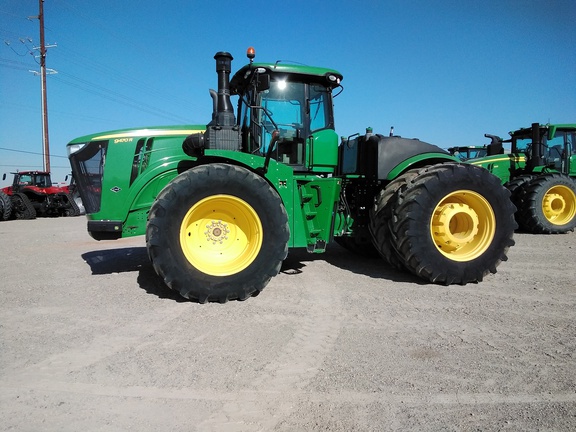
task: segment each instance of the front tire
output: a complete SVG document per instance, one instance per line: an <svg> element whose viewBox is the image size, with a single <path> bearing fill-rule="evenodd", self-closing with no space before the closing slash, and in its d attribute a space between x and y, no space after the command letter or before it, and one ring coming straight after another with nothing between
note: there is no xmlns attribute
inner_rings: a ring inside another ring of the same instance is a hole
<svg viewBox="0 0 576 432"><path fill-rule="evenodd" d="M505 183L504 186L509 190L511 194L510 198L512 202L516 207L515 219L518 225L520 230L526 230L526 227L523 226L523 222L521 214L521 209L523 208L522 201L522 192L525 186L536 177L530 174L523 174Z"/></svg>
<svg viewBox="0 0 576 432"><path fill-rule="evenodd" d="M259 293L279 271L288 251L289 229L287 213L279 196L264 178L244 168L232 165L218 163L196 167L179 175L161 191L150 211L146 235L148 253L155 269L169 287L189 299L204 303L208 301L224 302L235 299L242 300Z"/></svg>
<svg viewBox="0 0 576 432"><path fill-rule="evenodd" d="M514 244L513 235L516 224L514 220L514 207L510 200L508 190L503 187L498 178L482 168L465 164L437 164L423 169L403 187L398 189L390 227L395 234L393 238L394 248L408 270L420 277L431 282L449 285L481 281L488 273L495 273L500 262L507 260L507 250Z"/></svg>

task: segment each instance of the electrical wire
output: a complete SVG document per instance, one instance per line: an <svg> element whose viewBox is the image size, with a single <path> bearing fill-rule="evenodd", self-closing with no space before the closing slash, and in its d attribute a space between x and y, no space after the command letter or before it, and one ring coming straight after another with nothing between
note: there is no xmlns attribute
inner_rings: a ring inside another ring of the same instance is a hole
<svg viewBox="0 0 576 432"><path fill-rule="evenodd" d="M28 169L39 168L43 169L44 168L43 165L32 165L26 164L26 165ZM1 167L21 167L22 165L23 164L18 165L16 164L0 164ZM51 165L51 168L54 169L68 169L71 167L69 166L55 166Z"/></svg>
<svg viewBox="0 0 576 432"><path fill-rule="evenodd" d="M130 107L135 109L172 120L176 120L185 123L189 120L164 110L142 102L125 95L113 91L106 88L83 79L61 71L58 75L53 76L54 79L67 85L83 90L87 92L101 97Z"/></svg>
<svg viewBox="0 0 576 432"><path fill-rule="evenodd" d="M93 57L84 55L74 51L61 44L58 51L61 51L67 55L63 60L70 61L87 69L93 69L98 70L106 74L106 79L116 81L120 83L124 86L129 86L135 89L141 94L154 95L160 97L164 101L172 101L186 109L189 109L190 101L173 94L168 94L164 91L159 91L153 87L150 83L138 80L132 75L128 75L118 70L113 68L108 64L97 62ZM113 32L109 24L83 12L83 10L65 0L55 0L55 7L62 6L70 12L76 15L81 21L86 22L100 32L109 36L116 41L124 41L130 50L140 52L143 58L149 55L149 51L148 47L138 41L128 41L125 34Z"/></svg>
<svg viewBox="0 0 576 432"><path fill-rule="evenodd" d="M32 154L37 155L44 155L43 153L27 151L15 149L6 148L4 147L0 147L0 150L10 151L20 153ZM63 156L50 154L50 157L69 159L65 156Z"/></svg>
<svg viewBox="0 0 576 432"><path fill-rule="evenodd" d="M107 81L114 81L119 83L124 87L129 87L135 90L140 94L144 94L161 98L165 102L171 102L172 105L176 104L185 109L189 109L190 101L175 95L156 89L149 83L136 79L133 75L129 75L95 60L91 57L80 54L64 45L59 45L57 55L61 53L66 54L60 60L69 62L81 67L85 70L89 70L93 72L97 72L105 76Z"/></svg>
<svg viewBox="0 0 576 432"><path fill-rule="evenodd" d="M0 58L0 67L11 68L9 69L20 70L28 70L32 67L35 67L33 66L28 64L20 61L11 60L2 58Z"/></svg>
<svg viewBox="0 0 576 432"><path fill-rule="evenodd" d="M190 101L180 97L155 89L151 84L135 79L134 75L129 75L113 69L110 65L99 62L90 57L78 53L64 45L60 45L53 55L51 51L52 62L57 60L78 65L87 70L99 72L103 82L113 81L121 84L123 88L132 88L140 94L161 98L163 105L167 103L173 108L177 106L182 107L181 112L190 112ZM65 68L58 67L58 74L51 74L50 80L56 80L63 84L143 112L181 123L189 123L190 119L148 103L144 103L136 99L85 79L66 72ZM81 22L87 22L89 26L95 27L98 33L107 34L117 40L126 42L126 36L113 33L108 25L85 13L74 5L64 0L54 0L54 6L66 9L66 13L71 13L77 16ZM0 58L0 67L16 70L29 70L35 68L26 63ZM22 54L18 53L6 40L6 45L18 56L30 55L34 58L34 49L27 46L23 39L19 38L29 52ZM131 49L138 48L147 53L147 47L136 44L129 44ZM8 30L0 29L0 33L16 34ZM30 20L30 18L9 14L17 18ZM45 30L51 33L51 29L45 26ZM28 37L29 42L33 41Z"/></svg>

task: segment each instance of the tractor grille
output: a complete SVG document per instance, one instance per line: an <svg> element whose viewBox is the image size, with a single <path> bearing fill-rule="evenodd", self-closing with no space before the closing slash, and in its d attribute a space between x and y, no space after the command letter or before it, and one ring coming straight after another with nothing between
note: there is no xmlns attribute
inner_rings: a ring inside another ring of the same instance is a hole
<svg viewBox="0 0 576 432"><path fill-rule="evenodd" d="M70 161L74 178L87 214L97 213L100 209L101 202L102 182L103 172L108 141L96 141L88 143L80 150L70 155Z"/></svg>

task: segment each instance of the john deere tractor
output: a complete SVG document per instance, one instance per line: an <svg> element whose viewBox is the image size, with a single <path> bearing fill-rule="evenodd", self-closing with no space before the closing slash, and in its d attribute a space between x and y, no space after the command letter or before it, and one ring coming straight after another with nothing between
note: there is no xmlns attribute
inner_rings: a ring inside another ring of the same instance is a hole
<svg viewBox="0 0 576 432"><path fill-rule="evenodd" d="M447 149L451 154L458 157L461 161L465 161L486 156L487 152L487 145L481 146L461 146L451 147Z"/></svg>
<svg viewBox="0 0 576 432"><path fill-rule="evenodd" d="M89 234L98 241L145 234L148 253L154 268L168 286L183 296L200 302L242 300L259 293L278 272L290 248L304 248L311 253L323 253L333 240L354 252L380 254L390 263L435 284L463 284L480 281L488 274L494 272L513 244L514 210L507 191L496 177L483 168L463 163L437 146L422 141L368 132L339 138L335 130L333 110L334 93L342 92L342 76L337 70L281 63L255 63L253 49L248 49L249 62L230 77L232 56L225 51L215 54L218 89L209 91L213 102L212 118L206 125L139 128L100 133L78 138L68 144L69 159L87 213ZM232 106L231 96L238 97L236 109Z"/></svg>
<svg viewBox="0 0 576 432"><path fill-rule="evenodd" d="M467 161L475 165L484 167L500 178L502 182L511 192L511 198L517 209L515 216L519 227L527 232L548 234L572 232L576 226L576 124L542 125L534 122L531 127L510 132L510 139L504 140L498 136L485 134L492 141L487 146L487 157ZM504 154L503 143L511 143L511 152Z"/></svg>

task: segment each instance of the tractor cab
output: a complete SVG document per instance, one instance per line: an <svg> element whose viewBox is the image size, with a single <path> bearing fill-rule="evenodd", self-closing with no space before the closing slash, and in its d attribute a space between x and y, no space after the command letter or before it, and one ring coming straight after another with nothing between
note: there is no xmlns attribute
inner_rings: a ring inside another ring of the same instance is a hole
<svg viewBox="0 0 576 432"><path fill-rule="evenodd" d="M576 124L545 124L533 123L530 127L518 129L510 132L510 138L505 140L494 135L484 134L493 141L487 145L487 156L468 161L472 164L482 166L500 178L504 184L520 177L526 178L544 173L556 173L576 177ZM510 153L500 154L497 149L502 149L502 143L510 143Z"/></svg>
<svg viewBox="0 0 576 432"><path fill-rule="evenodd" d="M206 125L206 131L190 135L184 142L183 151L191 157L217 155L219 151L238 151L264 157L263 171L266 172L271 160L288 165L296 172L334 173L338 164L338 136L335 132L332 97L332 90L340 86L342 75L335 70L308 66L277 63L253 63L254 50L248 49L249 63L236 72L229 81L232 57L228 52L219 52L215 56L218 79L218 90L209 90L213 100L212 120ZM229 96L239 96L235 115Z"/></svg>
<svg viewBox="0 0 576 432"><path fill-rule="evenodd" d="M562 125L541 125L535 122L531 128L520 129L511 133L512 153L517 155L522 153L526 158L526 171L531 172L540 170L544 168L549 168L564 174L573 174L576 169L576 165L573 161L573 156L576 155L576 128Z"/></svg>
<svg viewBox="0 0 576 432"><path fill-rule="evenodd" d="M338 137L335 131L332 98L332 90L340 85L342 76L336 71L299 65L288 65L277 62L272 64L255 63L251 62L235 74L231 82L231 93L239 96L237 113L239 126L242 134L243 151L266 156L269 152L272 159L291 166L297 171L321 170L337 164Z"/></svg>
<svg viewBox="0 0 576 432"><path fill-rule="evenodd" d="M24 172L20 172L14 173L13 187L15 191L19 191L22 187L35 187L41 189L49 188L53 186L52 185L50 174L46 172L32 171L28 171Z"/></svg>

